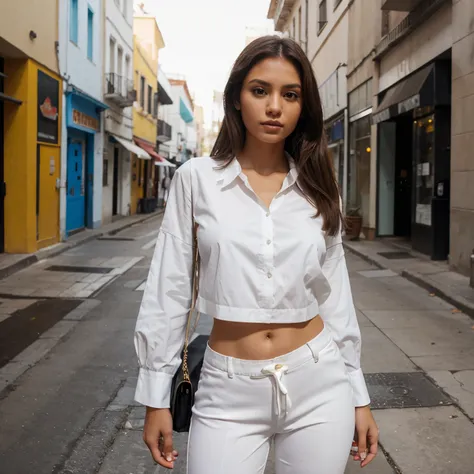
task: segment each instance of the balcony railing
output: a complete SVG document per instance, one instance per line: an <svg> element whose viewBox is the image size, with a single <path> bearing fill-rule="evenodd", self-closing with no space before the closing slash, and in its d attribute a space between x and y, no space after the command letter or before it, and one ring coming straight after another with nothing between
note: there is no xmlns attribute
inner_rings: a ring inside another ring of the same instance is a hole
<svg viewBox="0 0 474 474"><path fill-rule="evenodd" d="M115 73L106 73L106 89L105 98L113 102L120 107L128 107L132 105L136 99L137 94L133 87L133 81Z"/></svg>
<svg viewBox="0 0 474 474"><path fill-rule="evenodd" d="M404 38L410 34L415 28L424 22L430 17L446 3L451 0L421 0L416 9L410 13L394 28L382 39L376 47L375 56L376 59L383 55L397 44Z"/></svg>
<svg viewBox="0 0 474 474"><path fill-rule="evenodd" d="M418 5L423 0L382 0L382 10L402 11L405 12L413 11Z"/></svg>
<svg viewBox="0 0 474 474"><path fill-rule="evenodd" d="M157 131L157 138L158 142L163 143L170 141L172 137L172 127L166 122L160 119L158 120Z"/></svg>

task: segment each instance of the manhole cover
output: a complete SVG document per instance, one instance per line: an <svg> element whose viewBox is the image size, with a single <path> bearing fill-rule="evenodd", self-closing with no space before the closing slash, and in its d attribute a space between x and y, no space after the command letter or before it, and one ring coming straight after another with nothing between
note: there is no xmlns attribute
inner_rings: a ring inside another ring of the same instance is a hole
<svg viewBox="0 0 474 474"><path fill-rule="evenodd" d="M110 241L133 241L137 240L135 238L127 237L120 237L108 236L105 236L101 237L97 240Z"/></svg>
<svg viewBox="0 0 474 474"><path fill-rule="evenodd" d="M403 259L416 258L408 252L402 251L389 251L387 252L379 252L378 254L383 257L389 259Z"/></svg>
<svg viewBox="0 0 474 474"><path fill-rule="evenodd" d="M36 301L26 308L17 311L5 320L0 323L0 367L2 367L15 357L41 336L45 332L66 316L70 312L82 303L82 300L55 299Z"/></svg>
<svg viewBox="0 0 474 474"><path fill-rule="evenodd" d="M375 409L394 408L429 407L444 405L451 405L452 401L435 385L422 373L418 372L411 373L388 373L366 374L365 377L371 398L371 407Z"/></svg>
<svg viewBox="0 0 474 474"><path fill-rule="evenodd" d="M106 274L113 270L113 268L101 267L91 267L79 266L57 265L53 265L45 269L51 271L63 272L80 273L87 273Z"/></svg>

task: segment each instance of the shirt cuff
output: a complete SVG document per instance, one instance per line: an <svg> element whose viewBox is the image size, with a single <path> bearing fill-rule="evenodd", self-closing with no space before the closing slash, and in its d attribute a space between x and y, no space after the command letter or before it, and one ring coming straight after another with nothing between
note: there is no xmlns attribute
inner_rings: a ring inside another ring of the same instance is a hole
<svg viewBox="0 0 474 474"><path fill-rule="evenodd" d="M370 397L368 392L367 387L362 370L358 369L359 370L351 371L348 373L353 390L353 401L355 407L359 407L366 406L370 404Z"/></svg>
<svg viewBox="0 0 474 474"><path fill-rule="evenodd" d="M170 408L170 397L173 375L140 368L138 378L135 394L135 400L143 405L155 408Z"/></svg>

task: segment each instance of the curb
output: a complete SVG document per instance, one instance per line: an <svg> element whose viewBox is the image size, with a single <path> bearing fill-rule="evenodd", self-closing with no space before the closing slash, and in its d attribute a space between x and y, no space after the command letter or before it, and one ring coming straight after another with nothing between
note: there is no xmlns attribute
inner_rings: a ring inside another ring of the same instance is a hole
<svg viewBox="0 0 474 474"><path fill-rule="evenodd" d="M378 261L378 260L371 257L358 250L352 248L347 242L343 242L343 246L350 252L364 260L369 263L372 264L382 270L388 269L389 268Z"/></svg>
<svg viewBox="0 0 474 474"><path fill-rule="evenodd" d="M467 315L474 319L474 306L468 302L464 302L457 297L442 289L441 288L430 283L420 274L406 270L397 273L404 278L422 288L434 294L445 301L459 309ZM344 247L350 252L371 264L383 270L387 269L391 269L374 258L369 256L358 250L354 249L348 243L343 242Z"/></svg>
<svg viewBox="0 0 474 474"><path fill-rule="evenodd" d="M25 255L25 257L9 266L0 269L0 280L7 278L15 273L28 267L39 261L55 257L73 248L83 245L106 235L115 235L120 232L135 225L140 224L159 216L163 214L165 210L162 210L149 214L142 218L128 223L110 231L105 230L89 236L75 242L70 242L66 241L60 243L61 247L57 248L52 247L48 251L48 248L42 249L32 254Z"/></svg>
<svg viewBox="0 0 474 474"><path fill-rule="evenodd" d="M458 298L450 294L446 291L438 287L434 286L424 279L423 275L405 270L402 270L401 276L432 293L459 309L464 313L474 319L474 306L468 302L464 302Z"/></svg>

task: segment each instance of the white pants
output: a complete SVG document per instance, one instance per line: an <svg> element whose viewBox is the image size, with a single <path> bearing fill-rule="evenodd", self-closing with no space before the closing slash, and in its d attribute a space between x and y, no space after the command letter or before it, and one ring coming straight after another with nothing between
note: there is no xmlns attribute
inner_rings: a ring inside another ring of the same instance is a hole
<svg viewBox="0 0 474 474"><path fill-rule="evenodd" d="M290 353L270 360L252 361L227 357L207 348L195 402L188 444L188 474L263 474L268 456L271 440L275 442L275 464L276 474L343 474L348 458L354 433L355 413L352 397L352 390L343 360L329 330L325 329L310 342Z"/></svg>

